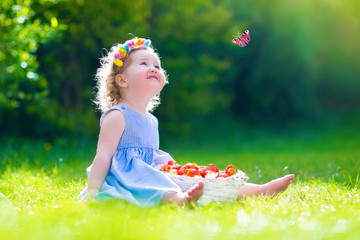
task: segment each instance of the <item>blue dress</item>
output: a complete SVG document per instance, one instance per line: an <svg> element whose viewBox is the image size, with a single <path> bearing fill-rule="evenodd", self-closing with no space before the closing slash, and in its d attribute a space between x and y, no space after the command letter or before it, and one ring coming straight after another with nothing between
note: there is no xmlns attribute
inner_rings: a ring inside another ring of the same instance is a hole
<svg viewBox="0 0 360 240"><path fill-rule="evenodd" d="M158 165L164 163L173 158L169 154L159 149L158 121L151 113L147 113L147 115L143 115L135 111L128 107L119 104L111 108L102 115L100 121L100 126L104 118L110 111L117 110L121 112L125 119L125 129L120 139L115 153L112 159L111 166L99 193L94 198L94 200L106 200L114 198L121 198L140 206L154 206L160 203L164 194L168 192L181 192L181 188L168 178L159 168ZM87 187L79 195L80 200L87 192ZM91 165L87 169L88 177L91 170Z"/></svg>

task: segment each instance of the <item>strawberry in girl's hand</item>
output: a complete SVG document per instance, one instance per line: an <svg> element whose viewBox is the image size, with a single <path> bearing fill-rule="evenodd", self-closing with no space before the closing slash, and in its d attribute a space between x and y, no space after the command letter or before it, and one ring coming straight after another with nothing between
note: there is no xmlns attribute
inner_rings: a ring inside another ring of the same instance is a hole
<svg viewBox="0 0 360 240"><path fill-rule="evenodd" d="M235 175L233 174L237 173L237 168L235 166L231 165L230 165L226 168L225 173L226 173L230 176Z"/></svg>

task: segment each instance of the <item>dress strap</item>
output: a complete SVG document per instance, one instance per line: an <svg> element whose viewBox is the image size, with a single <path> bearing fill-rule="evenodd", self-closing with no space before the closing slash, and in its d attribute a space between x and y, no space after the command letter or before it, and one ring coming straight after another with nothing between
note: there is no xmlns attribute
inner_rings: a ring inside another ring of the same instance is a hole
<svg viewBox="0 0 360 240"><path fill-rule="evenodd" d="M103 122L106 115L110 112L114 110L117 110L123 113L124 114L123 110L125 110L125 107L121 105L117 104L119 105L116 105L112 107L103 113L100 119L100 126L101 126Z"/></svg>

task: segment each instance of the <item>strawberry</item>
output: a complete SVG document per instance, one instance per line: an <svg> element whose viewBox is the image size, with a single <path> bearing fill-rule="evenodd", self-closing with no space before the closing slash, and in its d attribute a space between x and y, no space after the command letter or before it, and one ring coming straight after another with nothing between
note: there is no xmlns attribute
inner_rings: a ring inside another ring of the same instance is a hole
<svg viewBox="0 0 360 240"><path fill-rule="evenodd" d="M175 165L176 163L176 161L172 159L173 160L170 160L166 163L169 165Z"/></svg>
<svg viewBox="0 0 360 240"><path fill-rule="evenodd" d="M219 172L219 170L214 164L210 164L205 168L208 170L210 170L214 172Z"/></svg>
<svg viewBox="0 0 360 240"><path fill-rule="evenodd" d="M176 165L172 165L171 168L172 169L174 169L179 170L182 166L178 164L174 164Z"/></svg>
<svg viewBox="0 0 360 240"><path fill-rule="evenodd" d="M162 170L166 172L169 172L170 168L171 167L167 164L162 164L161 167Z"/></svg>
<svg viewBox="0 0 360 240"><path fill-rule="evenodd" d="M189 176L190 173L190 169L188 169L184 168L184 174L185 176Z"/></svg>
<svg viewBox="0 0 360 240"><path fill-rule="evenodd" d="M198 170L199 168L196 164L190 163L188 163L184 165L185 169L194 169Z"/></svg>
<svg viewBox="0 0 360 240"><path fill-rule="evenodd" d="M217 174L216 178L225 178L229 177L229 175L223 171L221 171Z"/></svg>
<svg viewBox="0 0 360 240"><path fill-rule="evenodd" d="M217 173L215 178L226 178L233 175L238 172L236 167L232 165L228 165L225 171L219 171L219 170L214 164L210 164L207 166L198 166L197 164L193 163L188 163L183 166L182 167L179 163L178 165L175 160L170 160L166 163L161 165L161 169L166 172L168 172L179 175L183 175L191 177L193 177L197 175L201 176L205 178L206 175L210 173Z"/></svg>
<svg viewBox="0 0 360 240"><path fill-rule="evenodd" d="M205 177L207 173L205 172L208 171L205 166L200 166L199 169L199 175L203 177Z"/></svg>
<svg viewBox="0 0 360 240"><path fill-rule="evenodd" d="M194 166L193 165L192 163L188 163L184 165L184 168L189 169L190 169Z"/></svg>
<svg viewBox="0 0 360 240"><path fill-rule="evenodd" d="M184 175L185 169L185 168L181 166L180 170L179 168L177 174L180 175Z"/></svg>
<svg viewBox="0 0 360 240"><path fill-rule="evenodd" d="M230 176L235 175L233 174L237 173L237 168L235 166L231 165L230 165L226 168L225 172Z"/></svg>
<svg viewBox="0 0 360 240"><path fill-rule="evenodd" d="M193 168L189 170L188 176L191 177L195 177L193 176L198 175L198 170L197 170L194 168Z"/></svg>

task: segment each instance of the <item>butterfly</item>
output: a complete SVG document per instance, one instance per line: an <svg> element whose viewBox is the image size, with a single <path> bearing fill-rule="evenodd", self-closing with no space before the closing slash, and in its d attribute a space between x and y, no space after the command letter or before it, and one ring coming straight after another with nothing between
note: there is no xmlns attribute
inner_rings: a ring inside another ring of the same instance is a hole
<svg viewBox="0 0 360 240"><path fill-rule="evenodd" d="M240 47L244 47L248 45L250 41L250 34L249 30L247 30L243 32L241 36L236 38L232 40L233 43L239 45Z"/></svg>

